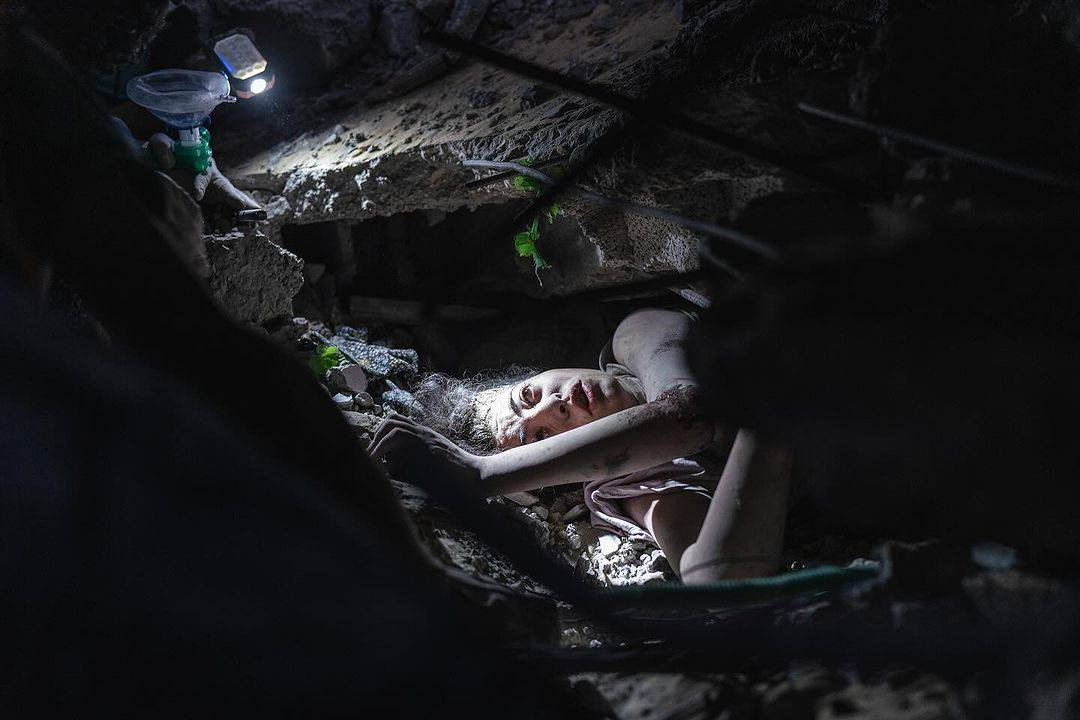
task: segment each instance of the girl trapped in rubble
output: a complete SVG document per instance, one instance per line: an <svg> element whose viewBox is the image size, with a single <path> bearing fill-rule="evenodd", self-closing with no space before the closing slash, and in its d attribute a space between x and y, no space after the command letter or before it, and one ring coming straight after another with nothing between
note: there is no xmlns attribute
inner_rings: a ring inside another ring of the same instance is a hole
<svg viewBox="0 0 1080 720"><path fill-rule="evenodd" d="M684 343L690 320L680 312L648 309L635 312L621 322L601 357L602 370L554 369L515 382L489 383L486 389L437 375L427 380L418 395L428 411L425 421L474 451L463 450L440 433L399 416L383 421L372 442L372 457L386 458L392 470L415 468L417 452L445 465L446 469L480 485L486 495L497 495L582 481L593 526L620 534L645 535L654 539L685 583L769 574L778 570L788 493L790 453L744 429L734 433L705 417L695 408L696 383L689 372Z"/></svg>

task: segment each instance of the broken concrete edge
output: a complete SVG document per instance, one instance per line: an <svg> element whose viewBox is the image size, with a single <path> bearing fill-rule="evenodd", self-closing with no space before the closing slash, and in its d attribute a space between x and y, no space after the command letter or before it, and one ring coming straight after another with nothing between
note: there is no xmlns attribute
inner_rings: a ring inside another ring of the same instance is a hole
<svg viewBox="0 0 1080 720"><path fill-rule="evenodd" d="M247 228L224 233L204 236L209 273L207 283L212 295L227 314L237 321L259 325L292 317L292 299L304 284L302 260L276 243L257 228Z"/></svg>

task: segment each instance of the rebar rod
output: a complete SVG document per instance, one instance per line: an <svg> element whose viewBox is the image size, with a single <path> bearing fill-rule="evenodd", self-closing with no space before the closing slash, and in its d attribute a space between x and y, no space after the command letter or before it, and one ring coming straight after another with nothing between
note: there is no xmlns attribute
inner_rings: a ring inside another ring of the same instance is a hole
<svg viewBox="0 0 1080 720"><path fill-rule="evenodd" d="M545 82L570 92L587 97L651 124L749 159L771 165L824 186L852 195L866 196L866 188L857 188L814 166L786 156L772 149L753 141L703 123L688 116L670 111L668 105L650 104L621 95L602 86L584 81L437 30L431 30L424 35L425 39L446 48L469 55L513 73Z"/></svg>
<svg viewBox="0 0 1080 720"><path fill-rule="evenodd" d="M898 128L879 124L854 116L820 107L801 101L797 108L807 114L856 129L877 134L885 138L935 151L973 164L1018 178L1080 192L1080 178L1072 175L1044 170L1007 160L982 152L959 146Z"/></svg>

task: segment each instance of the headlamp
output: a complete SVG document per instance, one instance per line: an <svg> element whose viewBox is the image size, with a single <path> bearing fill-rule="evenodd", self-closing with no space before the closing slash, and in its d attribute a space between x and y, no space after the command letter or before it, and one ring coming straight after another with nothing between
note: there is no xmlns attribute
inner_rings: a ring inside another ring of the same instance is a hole
<svg viewBox="0 0 1080 720"><path fill-rule="evenodd" d="M276 79L266 60L256 47L250 35L246 32L236 29L228 32L212 43L211 51L213 55L222 65L229 77L232 88L236 96L242 99L249 99L272 88Z"/></svg>

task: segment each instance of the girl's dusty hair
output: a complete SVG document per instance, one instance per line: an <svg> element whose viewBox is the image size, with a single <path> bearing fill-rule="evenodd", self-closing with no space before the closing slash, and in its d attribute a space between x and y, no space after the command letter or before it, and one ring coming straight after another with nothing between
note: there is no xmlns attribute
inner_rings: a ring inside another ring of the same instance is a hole
<svg viewBox="0 0 1080 720"><path fill-rule="evenodd" d="M420 422L450 439L464 449L475 454L486 455L496 452L494 430L491 420L492 401L500 388L517 383L536 374L537 369L513 365L502 370L482 371L470 377L458 378L439 373L428 374L420 383L413 393L424 410L417 418Z"/></svg>

